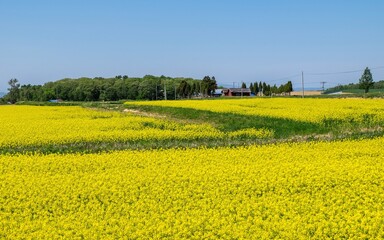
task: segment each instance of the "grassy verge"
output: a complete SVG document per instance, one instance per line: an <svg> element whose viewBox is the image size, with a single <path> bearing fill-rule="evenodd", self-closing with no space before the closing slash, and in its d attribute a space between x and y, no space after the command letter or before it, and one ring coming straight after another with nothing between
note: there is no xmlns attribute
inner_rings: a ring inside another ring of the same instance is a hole
<svg viewBox="0 0 384 240"><path fill-rule="evenodd" d="M254 128L258 129L263 128L274 130L276 138L284 138L295 135L304 135L311 134L317 131L317 133L322 134L328 131L324 128L320 129L319 125L311 123L281 118L258 116L252 116L233 113L218 113L209 111L193 109L173 107L143 106L139 106L129 105L128 108L138 110L141 112L149 112L156 113L160 115L165 115L177 121L180 120L186 120L199 123L209 123L224 132L231 132L243 129Z"/></svg>
<svg viewBox="0 0 384 240"><path fill-rule="evenodd" d="M340 136L353 134L357 135L361 134L366 135L365 132L373 131L378 132L382 131L383 124L377 123L373 123L368 119L363 123L350 119L347 121L343 121L331 118L325 119L320 123L314 123L283 118L245 115L233 113L220 113L202 110L183 108L171 107L127 105L128 108L137 110L141 112L147 112L156 113L160 115L164 115L177 121L180 120L186 120L194 122L209 123L224 132L229 132L251 128L262 128L274 130L274 138L279 139L288 139L297 136L320 135L328 134L339 138Z"/></svg>

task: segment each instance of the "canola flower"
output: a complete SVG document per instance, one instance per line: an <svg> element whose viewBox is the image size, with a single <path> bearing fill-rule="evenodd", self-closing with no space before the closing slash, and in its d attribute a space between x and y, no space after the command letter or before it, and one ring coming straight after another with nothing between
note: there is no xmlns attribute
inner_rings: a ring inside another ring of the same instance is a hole
<svg viewBox="0 0 384 240"><path fill-rule="evenodd" d="M94 154L34 154L0 155L0 238L5 239L151 239L275 239L384 239L384 153L383 149L384 137L369 140L348 140L333 142L290 143L232 148L228 147L209 149L128 150Z"/></svg>
<svg viewBox="0 0 384 240"><path fill-rule="evenodd" d="M0 106L0 117L1 121L0 130L0 147L10 147L37 146L86 142L100 143L105 142L129 142L167 140L188 140L211 139L221 139L226 137L224 133L208 124L202 124L184 123L150 117L139 116L128 113L110 112L105 112L69 106L63 107L19 106ZM254 138L267 138L273 136L273 131L264 129L250 129L250 136ZM233 137L239 136L243 133L234 133Z"/></svg>
<svg viewBox="0 0 384 240"><path fill-rule="evenodd" d="M384 125L384 99L320 99L308 98L304 99L296 98L244 98L242 99L199 100L155 101L129 102L125 103L128 106L132 105L155 106L187 108L222 113L234 113L238 114L281 118L316 123L323 123L332 120L339 120L349 122L376 124Z"/></svg>

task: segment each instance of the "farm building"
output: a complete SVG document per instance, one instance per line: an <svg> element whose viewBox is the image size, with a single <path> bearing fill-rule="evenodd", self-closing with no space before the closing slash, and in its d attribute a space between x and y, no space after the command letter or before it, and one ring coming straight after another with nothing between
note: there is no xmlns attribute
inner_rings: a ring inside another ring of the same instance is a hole
<svg viewBox="0 0 384 240"><path fill-rule="evenodd" d="M224 96L251 96L251 90L248 88L226 88L228 89L223 89L223 92Z"/></svg>

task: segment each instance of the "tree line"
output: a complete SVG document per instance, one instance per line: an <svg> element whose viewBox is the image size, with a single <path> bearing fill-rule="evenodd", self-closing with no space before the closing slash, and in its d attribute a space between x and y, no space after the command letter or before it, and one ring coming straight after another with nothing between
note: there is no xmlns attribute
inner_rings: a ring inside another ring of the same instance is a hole
<svg viewBox="0 0 384 240"><path fill-rule="evenodd" d="M48 101L52 99L60 99L66 101L113 101L125 99L130 100L153 100L170 99L189 98L193 96L202 96L204 97L211 96L217 87L215 77L206 76L201 80L189 78L174 78L162 76L158 77L157 76L147 75L142 78L131 78L126 75L123 76L119 75L113 78L104 78L100 77L92 78L64 79L53 82L49 82L42 85L20 85L17 79L11 79L8 83L9 85L8 94L3 97L4 101L12 103L19 101Z"/></svg>
<svg viewBox="0 0 384 240"><path fill-rule="evenodd" d="M52 82L48 82L42 85L21 85L16 78L9 80L8 94L3 97L3 102L7 102L14 103L20 101L32 101L43 102L55 99L60 99L64 101L106 101L129 100L164 100L181 99L197 97L211 97L218 87L215 77L205 76L202 80L189 78L174 78L163 76L157 76L147 75L141 78L132 78L125 75L118 75L112 78L104 78L100 77L92 78L82 77L84 78L72 79L68 78ZM272 94L288 93L292 91L292 84L290 81L277 87L276 85L271 86L262 81L253 83L248 86L252 93L259 96L269 96ZM242 88L247 88L246 84L242 83Z"/></svg>
<svg viewBox="0 0 384 240"><path fill-rule="evenodd" d="M281 84L279 87L275 84L272 86L266 83L267 82L260 82L262 81L258 82L250 83L249 88L253 94L260 96L268 96L282 94L291 94L289 93L293 91L293 86L291 81L289 81L285 84ZM247 88L246 84L242 82L242 88Z"/></svg>

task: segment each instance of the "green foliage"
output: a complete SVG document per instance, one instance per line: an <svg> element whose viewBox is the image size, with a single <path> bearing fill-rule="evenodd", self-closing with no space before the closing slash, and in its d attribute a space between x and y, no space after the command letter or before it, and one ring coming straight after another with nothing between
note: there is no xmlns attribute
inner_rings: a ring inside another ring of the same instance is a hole
<svg viewBox="0 0 384 240"><path fill-rule="evenodd" d="M142 78L130 78L126 75L123 76L119 75L113 78L104 78L98 77L94 78L64 79L54 82L49 82L43 85L24 85L20 86L12 80L13 87L10 88L10 94L7 95L7 100L13 103L18 100L23 101L47 101L53 99L60 99L66 101L115 101L124 99L129 100L159 100L165 98L164 94L167 93L168 99L174 99L179 95L184 98L195 96L200 92L201 81L189 78L172 78L163 76L159 77L147 75ZM212 89L212 80L209 81L207 87ZM179 84L185 84L182 86Z"/></svg>
<svg viewBox="0 0 384 240"><path fill-rule="evenodd" d="M271 86L265 82L259 82L261 83L254 82L256 83L251 83L249 89L250 87L251 92L252 92L256 95L270 96L272 94L285 94L286 93L291 94L289 93L293 91L293 86L291 81L289 81L285 84L281 84L278 88L276 84L272 86Z"/></svg>
<svg viewBox="0 0 384 240"><path fill-rule="evenodd" d="M285 91L286 92L292 92L293 90L293 85L291 81L288 81L286 85L285 84L286 88L284 89Z"/></svg>
<svg viewBox="0 0 384 240"><path fill-rule="evenodd" d="M255 95L259 95L258 94L260 91L259 86L257 82L255 82L253 86L253 89L250 90L253 91Z"/></svg>
<svg viewBox="0 0 384 240"><path fill-rule="evenodd" d="M212 96L212 95L216 88L217 90L217 83L214 76L212 78L208 76L205 76L202 81L201 88L201 92L202 92L204 96Z"/></svg>
<svg viewBox="0 0 384 240"><path fill-rule="evenodd" d="M8 91L9 91L7 95L3 98L7 99L5 100L11 103L15 103L19 100L20 96L20 84L19 84L17 79L12 79L8 81L9 86Z"/></svg>
<svg viewBox="0 0 384 240"><path fill-rule="evenodd" d="M360 88L360 84L358 83L349 83L349 84L334 86L336 87L329 88L323 92L326 94L338 92L343 91L343 92L356 93L363 93L366 91L365 90ZM369 88L370 92L383 92L384 90L384 80L381 80L373 83L372 87Z"/></svg>
<svg viewBox="0 0 384 240"><path fill-rule="evenodd" d="M182 80L177 90L178 94L183 98L189 98L192 94L192 88L190 84L185 80Z"/></svg>
<svg viewBox="0 0 384 240"><path fill-rule="evenodd" d="M373 80L372 75L369 68L367 66L362 76L359 81L359 86L360 88L365 90L365 93L368 93L369 89L374 85L374 81Z"/></svg>
<svg viewBox="0 0 384 240"><path fill-rule="evenodd" d="M254 87L253 83L250 83L250 84L249 88L251 92L254 92Z"/></svg>
<svg viewBox="0 0 384 240"><path fill-rule="evenodd" d="M270 85L268 85L264 82L263 81L262 88L262 92L264 96L269 96L270 92Z"/></svg>

